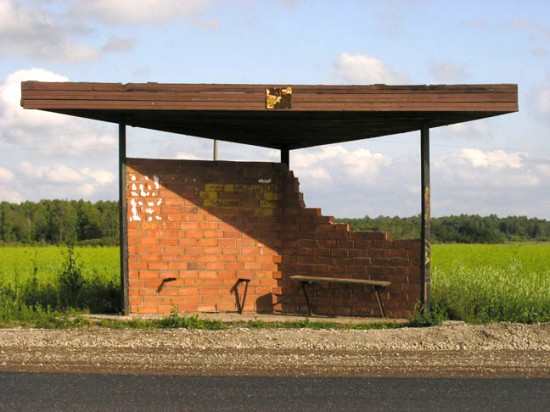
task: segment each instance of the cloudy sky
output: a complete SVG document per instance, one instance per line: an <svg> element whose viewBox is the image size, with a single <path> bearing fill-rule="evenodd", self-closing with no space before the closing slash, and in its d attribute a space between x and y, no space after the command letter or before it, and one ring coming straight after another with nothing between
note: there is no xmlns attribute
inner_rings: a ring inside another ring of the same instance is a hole
<svg viewBox="0 0 550 412"><path fill-rule="evenodd" d="M431 130L432 172L432 211L434 216L475 213L550 218L550 2L546 0L316 0L0 0L0 200L15 202L55 198L100 200L117 198L117 126L19 108L21 80L115 82L314 84L455 84L518 83L520 113ZM420 209L419 133L411 133L291 152L291 166L300 180L308 207L321 207L324 213L341 217L418 214ZM128 156L135 157L211 159L211 140L133 129L128 130ZM278 161L280 153L265 149L224 143L220 144L220 159Z"/></svg>

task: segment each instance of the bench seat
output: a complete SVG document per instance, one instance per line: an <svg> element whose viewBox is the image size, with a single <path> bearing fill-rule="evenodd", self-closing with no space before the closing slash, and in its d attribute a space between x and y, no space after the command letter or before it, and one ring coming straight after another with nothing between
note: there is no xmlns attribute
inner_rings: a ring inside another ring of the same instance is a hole
<svg viewBox="0 0 550 412"><path fill-rule="evenodd" d="M299 275L293 275L288 278L291 280L300 282L301 284L308 308L308 312L310 316L313 315L311 304L311 301L307 292L306 286L307 284L322 283L330 283L341 284L370 286L374 289L381 314L384 319L385 317L385 311L378 291L391 285L391 281L382 281L362 279L341 278L323 277Z"/></svg>

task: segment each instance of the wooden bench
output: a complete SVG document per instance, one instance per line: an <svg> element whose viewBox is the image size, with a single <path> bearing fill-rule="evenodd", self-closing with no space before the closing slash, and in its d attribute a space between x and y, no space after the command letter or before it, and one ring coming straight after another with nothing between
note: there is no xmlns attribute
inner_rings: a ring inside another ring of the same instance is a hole
<svg viewBox="0 0 550 412"><path fill-rule="evenodd" d="M385 318L385 311L378 291L391 285L391 282L387 281L366 280L360 279L340 278L294 275L289 277L291 280L300 282L307 303L309 316L313 314L312 312L311 303L306 287L307 284L322 283L329 283L353 285L359 285L370 286L374 288L379 308L383 318Z"/></svg>

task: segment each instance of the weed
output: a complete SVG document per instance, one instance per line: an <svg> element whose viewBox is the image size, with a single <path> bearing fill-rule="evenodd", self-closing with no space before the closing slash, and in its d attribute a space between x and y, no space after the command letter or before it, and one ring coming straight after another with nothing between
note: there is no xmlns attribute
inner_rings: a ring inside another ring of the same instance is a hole
<svg viewBox="0 0 550 412"><path fill-rule="evenodd" d="M438 303L431 304L430 310L422 310L418 305L413 316L409 323L409 326L414 327L423 327L436 326L441 325L444 321L449 319L447 308L444 307Z"/></svg>
<svg viewBox="0 0 550 412"><path fill-rule="evenodd" d="M61 302L64 307L82 308L81 296L83 287L86 281L85 280L82 273L82 266L78 261L78 257L75 252L74 247L75 246L69 245L67 250L65 263L63 269L59 274L58 281L60 286Z"/></svg>

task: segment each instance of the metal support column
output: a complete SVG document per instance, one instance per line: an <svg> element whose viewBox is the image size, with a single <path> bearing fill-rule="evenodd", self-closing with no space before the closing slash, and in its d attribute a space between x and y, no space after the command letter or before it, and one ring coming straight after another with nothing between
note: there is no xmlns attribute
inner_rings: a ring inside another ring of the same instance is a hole
<svg viewBox="0 0 550 412"><path fill-rule="evenodd" d="M128 281L128 248L127 213L126 190L127 179L126 150L126 125L122 121L119 125L119 213L119 225L120 247L120 270L122 294L121 308L124 314L128 314L129 310L129 303L128 292L129 288Z"/></svg>
<svg viewBox="0 0 550 412"><path fill-rule="evenodd" d="M282 148L281 151L281 163L286 164L288 168L289 166L289 149L287 148Z"/></svg>
<svg viewBox="0 0 550 412"><path fill-rule="evenodd" d="M430 225L431 213L430 172L429 129L425 124L421 130L421 191L422 195L421 210L421 279L421 310L427 313L430 309L430 294L431 272L431 229Z"/></svg>
<svg viewBox="0 0 550 412"><path fill-rule="evenodd" d="M218 140L214 140L213 145L213 161L217 161L218 159Z"/></svg>

